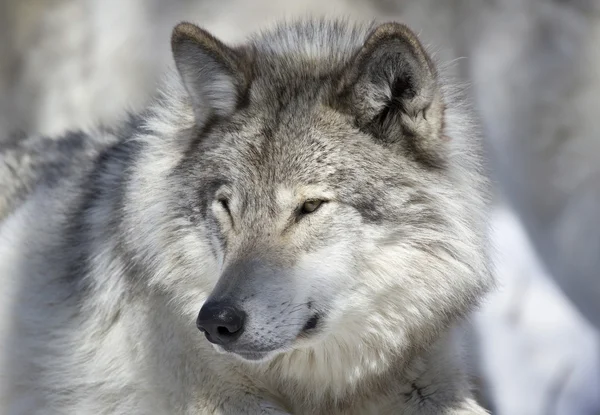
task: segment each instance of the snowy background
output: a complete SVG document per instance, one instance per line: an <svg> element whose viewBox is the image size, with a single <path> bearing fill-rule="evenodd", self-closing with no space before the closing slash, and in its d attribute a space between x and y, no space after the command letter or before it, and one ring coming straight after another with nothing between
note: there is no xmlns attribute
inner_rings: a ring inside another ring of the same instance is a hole
<svg viewBox="0 0 600 415"><path fill-rule="evenodd" d="M479 342L481 347L480 354L482 369L493 405L494 413L510 415L591 415L600 413L600 343L597 333L581 316L557 287L536 256L519 221L511 210L505 207L498 207L493 216L493 237L497 251L495 258L499 285L497 292L490 296L482 309L474 318Z"/></svg>
<svg viewBox="0 0 600 415"><path fill-rule="evenodd" d="M343 15L359 18L398 19L412 26L442 61L454 62L450 73L472 85L473 100L481 115L498 195L491 226L498 287L471 321L472 367L482 400L497 415L600 415L600 343L597 329L600 325L599 303L600 269L600 201L586 196L600 193L600 130L598 117L600 113L600 7L592 0L218 0L1 0L0 5L0 134L17 130L52 135L102 122L108 124L118 121L125 109L139 109L146 103L169 60L169 34L174 23L183 19L201 24L225 40L233 42L277 18L305 13ZM570 281L570 249L589 254L577 260L591 270ZM568 231L577 228L573 223L587 229L586 239ZM571 208L579 198L587 200L584 211ZM571 243L574 248L559 250L553 240Z"/></svg>

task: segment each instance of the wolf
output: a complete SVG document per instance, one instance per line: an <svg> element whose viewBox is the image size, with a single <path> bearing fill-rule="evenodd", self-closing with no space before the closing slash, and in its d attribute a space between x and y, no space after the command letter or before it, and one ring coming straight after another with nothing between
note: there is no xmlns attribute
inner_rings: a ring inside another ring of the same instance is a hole
<svg viewBox="0 0 600 415"><path fill-rule="evenodd" d="M5 142L0 149L0 164L4 168L0 238L2 376L0 402L5 414L421 414L474 415L487 413L473 400L454 330L493 285L488 261L487 222L487 183L476 124L461 92L452 86L409 27L399 23L353 23L346 20L308 19L282 23L249 37L244 44L228 45L194 24L183 22L174 27L171 40L174 65L154 102L119 128L104 128L48 139L40 136Z"/></svg>

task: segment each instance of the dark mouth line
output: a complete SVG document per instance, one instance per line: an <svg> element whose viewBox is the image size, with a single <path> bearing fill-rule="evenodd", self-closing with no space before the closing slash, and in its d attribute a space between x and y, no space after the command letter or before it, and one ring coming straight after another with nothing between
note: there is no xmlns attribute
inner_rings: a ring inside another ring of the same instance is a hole
<svg viewBox="0 0 600 415"><path fill-rule="evenodd" d="M240 349L235 349L235 352L239 352L258 353L266 353L274 351L279 350L279 348L276 348L272 349L264 349L258 350ZM230 350L228 350L224 348L224 350L228 351Z"/></svg>
<svg viewBox="0 0 600 415"><path fill-rule="evenodd" d="M243 353L250 354L267 354L273 352L275 352L281 350L281 348L277 348L265 350L257 350L237 349L233 349L229 350L223 347L223 350L229 353L239 354L240 353L245 354Z"/></svg>
<svg viewBox="0 0 600 415"><path fill-rule="evenodd" d="M314 330L317 326L320 318L318 314L315 314L314 316L309 319L305 325L302 330L304 332L312 330Z"/></svg>

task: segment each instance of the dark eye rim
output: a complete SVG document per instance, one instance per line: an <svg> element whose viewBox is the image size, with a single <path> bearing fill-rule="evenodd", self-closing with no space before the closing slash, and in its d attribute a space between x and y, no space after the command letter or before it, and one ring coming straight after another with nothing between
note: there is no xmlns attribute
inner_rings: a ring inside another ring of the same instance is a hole
<svg viewBox="0 0 600 415"><path fill-rule="evenodd" d="M298 216L300 217L314 213L320 209L326 202L327 204L327 200L321 199L307 199L299 206L298 211ZM307 203L316 203L316 207L307 210L306 207Z"/></svg>
<svg viewBox="0 0 600 415"><path fill-rule="evenodd" d="M223 197L219 197L217 200L218 202L221 206L227 213L232 220L233 218L232 213L229 206L229 201L227 198Z"/></svg>

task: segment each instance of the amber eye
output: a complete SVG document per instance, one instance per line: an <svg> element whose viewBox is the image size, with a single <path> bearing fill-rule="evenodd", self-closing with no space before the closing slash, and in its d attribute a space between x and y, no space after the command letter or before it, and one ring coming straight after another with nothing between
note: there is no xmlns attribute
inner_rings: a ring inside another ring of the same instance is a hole
<svg viewBox="0 0 600 415"><path fill-rule="evenodd" d="M314 212L319 209L319 207L325 202L322 200L308 200L303 203L303 204L300 211L301 214L309 214Z"/></svg>

